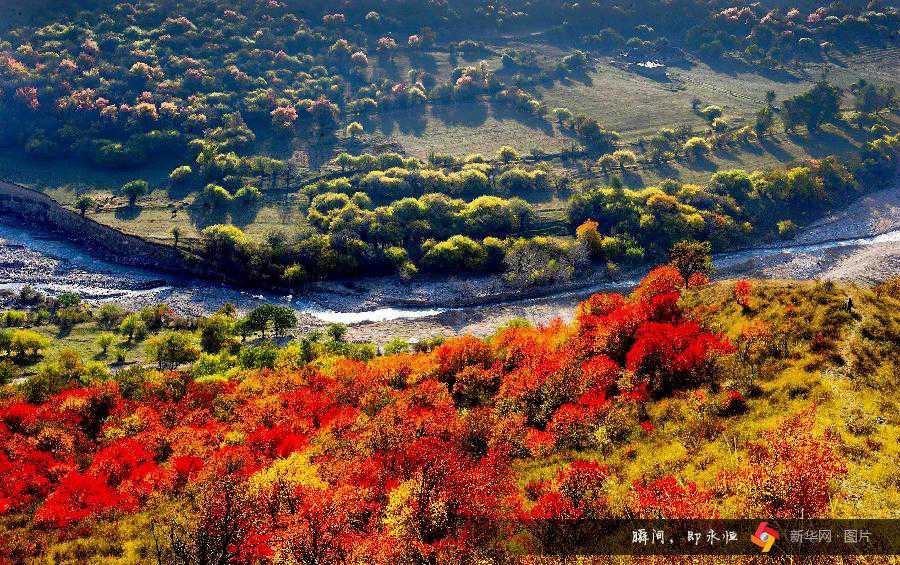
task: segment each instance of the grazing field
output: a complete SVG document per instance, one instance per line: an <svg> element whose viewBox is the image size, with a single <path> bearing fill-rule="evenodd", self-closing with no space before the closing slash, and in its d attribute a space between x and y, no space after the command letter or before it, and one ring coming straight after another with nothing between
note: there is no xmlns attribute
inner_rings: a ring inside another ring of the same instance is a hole
<svg viewBox="0 0 900 565"><path fill-rule="evenodd" d="M101 170L75 162L63 161L50 168L46 162L32 160L8 149L0 154L0 178L8 179L45 192L66 207L75 208L79 196L91 195L98 204L87 213L91 218L127 233L162 241L172 241L172 230L177 227L183 241L197 240L203 227L217 223L226 222L239 226L254 238L261 238L275 230L291 235L305 223L304 207L309 200L301 194L278 191L265 193L259 203L248 208L211 213L201 210L194 192L180 192L166 187L171 168L164 162L132 171L113 171ZM137 178L147 179L153 189L132 207L118 192L122 185Z"/></svg>
<svg viewBox="0 0 900 565"><path fill-rule="evenodd" d="M421 114L391 113L384 115L376 125L378 131L399 145L411 155L424 158L431 153L447 153L455 155L474 153L492 156L500 146L509 146L525 154L535 149L550 153L558 152L572 145L572 139L560 133L551 122L534 118L530 119L488 103L467 102L450 106L439 105L433 106Z"/></svg>

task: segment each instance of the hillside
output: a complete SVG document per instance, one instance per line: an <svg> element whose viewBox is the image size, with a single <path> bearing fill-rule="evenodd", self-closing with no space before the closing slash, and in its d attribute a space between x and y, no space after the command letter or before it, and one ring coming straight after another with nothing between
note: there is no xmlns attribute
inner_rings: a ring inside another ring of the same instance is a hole
<svg viewBox="0 0 900 565"><path fill-rule="evenodd" d="M345 343L339 327L277 347L230 338L228 311L195 325L160 312L141 351L152 366L133 365L110 372L102 355L87 363L59 337L33 347L47 358L26 381L5 386L0 406L0 559L19 561L35 556L61 563L210 562L262 562L417 561L494 560L554 543L545 530L527 525L554 518L641 517L692 518L897 517L900 507L895 468L898 445L897 375L900 364L900 305L896 278L873 288L827 282L727 281L711 284L695 273L687 286L676 268L656 268L630 296L595 295L579 306L573 323L535 327L513 322L485 340L464 336L411 346L394 341L383 356L365 345ZM111 316L108 311L75 325L87 332ZM7 377L30 351L2 362Z"/></svg>
<svg viewBox="0 0 900 565"><path fill-rule="evenodd" d="M314 281L357 278L359 272L400 278L500 275L511 289L558 284L583 275L658 263L676 240L710 241L716 251L790 238L799 227L893 181L896 172L898 13L891 3L851 3L783 10L756 4L729 6L695 0L574 3L511 0L504 2L345 2L338 8L323 2L200 1L137 3L109 0L94 2L54 2L51 7L0 6L0 70L0 179L25 184L107 226L181 249L235 283L297 293ZM590 252L577 239L577 228L592 219L605 245Z"/></svg>

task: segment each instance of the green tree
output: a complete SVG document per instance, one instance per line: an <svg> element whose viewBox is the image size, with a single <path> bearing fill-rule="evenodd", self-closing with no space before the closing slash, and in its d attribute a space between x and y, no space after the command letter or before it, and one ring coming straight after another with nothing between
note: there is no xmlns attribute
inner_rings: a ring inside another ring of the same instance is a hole
<svg viewBox="0 0 900 565"><path fill-rule="evenodd" d="M81 381L88 375L88 370L81 357L75 350L65 349L56 354L52 359L48 359L39 366L36 374L23 383L23 391L29 402L36 403L45 401L49 396L60 392L72 383Z"/></svg>
<svg viewBox="0 0 900 565"><path fill-rule="evenodd" d="M626 167L635 165L637 162L637 156L633 151L627 150L616 150L612 155L616 160L620 168L620 172L624 175L626 172Z"/></svg>
<svg viewBox="0 0 900 565"><path fill-rule="evenodd" d="M614 155L608 153L598 158L597 164L600 168L602 173L607 177L613 169L619 165L619 162Z"/></svg>
<svg viewBox="0 0 900 565"><path fill-rule="evenodd" d="M124 184L120 189L121 193L127 197L130 206L134 206L139 198L149 192L149 185L147 181L139 179L140 180L134 180Z"/></svg>
<svg viewBox="0 0 900 565"><path fill-rule="evenodd" d="M60 308L76 308L80 306L81 300L80 296L78 294L71 292L65 292L60 294L57 300L58 304Z"/></svg>
<svg viewBox="0 0 900 565"><path fill-rule="evenodd" d="M363 133L364 129L362 125L358 122L354 121L347 126L346 131L347 137L351 139L355 139Z"/></svg>
<svg viewBox="0 0 900 565"><path fill-rule="evenodd" d="M34 357L38 356L40 352L50 346L50 339L33 330L19 329L12 331L10 347L20 357L24 357L29 354Z"/></svg>
<svg viewBox="0 0 900 565"><path fill-rule="evenodd" d="M10 360L7 359L0 362L0 386L6 385L19 377L20 372L17 366Z"/></svg>
<svg viewBox="0 0 900 565"><path fill-rule="evenodd" d="M108 353L110 346L115 342L115 337L112 333L104 332L97 336L95 341L96 345L100 348L101 355L105 357Z"/></svg>
<svg viewBox="0 0 900 565"><path fill-rule="evenodd" d="M842 96L842 90L838 87L831 85L824 81L819 81L811 90L784 101L781 113L786 129L792 130L801 123L805 124L810 132L816 132L823 123L836 123L840 118L840 103Z"/></svg>
<svg viewBox="0 0 900 565"><path fill-rule="evenodd" d="M295 327L297 322L296 316L293 310L286 307L269 304L265 304L251 310L246 317L249 328L260 332L265 339L270 323L276 336L281 336L286 330Z"/></svg>
<svg viewBox="0 0 900 565"><path fill-rule="evenodd" d="M772 127L774 120L774 115L771 107L767 107L761 108L757 111L753 129L760 135L764 134Z"/></svg>
<svg viewBox="0 0 900 565"><path fill-rule="evenodd" d="M134 340L141 341L147 334L147 325L138 313L133 313L126 316L122 321L119 327L119 332L126 336L129 343L133 342Z"/></svg>
<svg viewBox="0 0 900 565"><path fill-rule="evenodd" d="M686 280L696 273L702 274L708 276L712 274L713 267L710 242L706 241L700 242L687 240L675 243L672 247L669 254L670 263L678 269L681 274Z"/></svg>
<svg viewBox="0 0 900 565"><path fill-rule="evenodd" d="M230 344L234 338L235 326L235 319L222 314L215 314L201 320L199 325L201 346L203 350L212 353L217 353Z"/></svg>
<svg viewBox="0 0 900 565"><path fill-rule="evenodd" d="M107 329L113 329L119 326L125 315L124 309L113 303L107 303L100 307L96 314L97 324L101 327Z"/></svg>
<svg viewBox="0 0 900 565"><path fill-rule="evenodd" d="M91 196L87 195L82 195L76 200L76 205L82 217L86 216L86 212L90 209L95 206L96 202Z"/></svg>
<svg viewBox="0 0 900 565"><path fill-rule="evenodd" d="M348 329L346 325L337 323L331 323L326 328L325 333L331 341L336 342L343 342Z"/></svg>
<svg viewBox="0 0 900 565"><path fill-rule="evenodd" d="M28 316L27 312L18 310L10 310L0 315L0 321L1 319L6 327L22 327L28 322Z"/></svg>
<svg viewBox="0 0 900 565"><path fill-rule="evenodd" d="M200 349L194 344L192 336L188 333L175 331L165 331L149 339L146 345L145 353L148 361L156 364L159 369L174 369L183 364L192 362L198 359L200 355Z"/></svg>
<svg viewBox="0 0 900 565"><path fill-rule="evenodd" d="M9 329L2 328L0 331L0 351L4 351L7 357L12 355L13 348L12 345L12 337L13 331Z"/></svg>
<svg viewBox="0 0 900 565"><path fill-rule="evenodd" d="M572 120L573 118L573 113L569 109L562 107L558 107L553 109L552 113L556 119L557 123L561 125Z"/></svg>
<svg viewBox="0 0 900 565"><path fill-rule="evenodd" d="M284 282L289 288L295 292L299 291L302 285L307 281L308 277L307 271L300 264L294 264L285 268L284 272L282 276Z"/></svg>
<svg viewBox="0 0 900 565"><path fill-rule="evenodd" d="M511 147L507 146L502 146L498 152L498 157L502 162L507 163L518 159L519 155L517 151Z"/></svg>
<svg viewBox="0 0 900 565"><path fill-rule="evenodd" d="M701 110L701 114L708 122L712 123L715 119L719 118L723 115L723 111L721 107L714 105L709 105Z"/></svg>

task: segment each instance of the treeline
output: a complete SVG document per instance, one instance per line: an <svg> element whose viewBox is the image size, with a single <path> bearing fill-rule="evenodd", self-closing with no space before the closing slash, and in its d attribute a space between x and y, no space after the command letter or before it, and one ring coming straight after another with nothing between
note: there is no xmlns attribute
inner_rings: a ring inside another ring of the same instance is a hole
<svg viewBox="0 0 900 565"><path fill-rule="evenodd" d="M892 180L897 170L897 151L900 146L900 137L893 135L865 144L856 160L846 162L830 157L790 168L751 172L737 170L716 172L704 186L668 180L657 186L638 190L627 189L615 178L610 186L599 185L594 181L588 181L577 187L569 203L568 216L572 229L589 220L597 221L601 232L620 237L632 237L650 253L661 254L677 241L691 239L711 242L717 250L763 238L790 237L798 224L807 223L829 209L883 186Z"/></svg>
<svg viewBox="0 0 900 565"><path fill-rule="evenodd" d="M549 2L533 3L524 11L531 16L525 20L544 25L558 17L559 24L554 30L559 38L577 37L583 47L610 52L626 50L640 56L683 59L683 53L673 45L684 44L705 60L738 62L788 71L792 61L820 60L839 52L851 52L862 46L889 47L896 44L894 33L900 21L896 7L885 2L819 3L787 7L768 5L764 3L718 7L692 0L669 2L645 0L632 3L575 3L559 6Z"/></svg>
<svg viewBox="0 0 900 565"><path fill-rule="evenodd" d="M192 378L202 378L214 373L233 372L246 369L273 369L287 355L296 355L308 362L318 356L339 355L362 360L372 359L378 353L374 345L350 343L344 340L346 326L333 324L305 335L286 351L273 342L286 337L298 324L294 309L273 304L262 304L241 314L229 303L211 315L200 317L178 315L166 304L160 303L132 311L111 302L95 307L84 302L75 293L64 293L55 298L26 286L17 294L8 293L5 299L13 308L0 312L0 387L14 383L30 401L39 402L60 391L74 380L86 384L112 378L114 372L124 375L143 371L142 367L169 370L192 364ZM76 327L91 339L75 341L77 348L60 345Z"/></svg>
<svg viewBox="0 0 900 565"><path fill-rule="evenodd" d="M527 236L536 225L535 209L522 199L484 195L468 201L437 192L416 197L401 196L411 189L410 178L423 183L423 171L433 175L438 171L418 168L418 162L401 163L412 168L399 167L320 182L306 188L311 199L307 215L308 227L290 238L277 232L260 241L249 238L236 226L216 225L203 230L202 258L242 283L298 289L305 282L324 278L395 272L406 279L423 272L504 273L509 282L521 285L541 284L570 279L594 259L615 273L621 262L632 263L664 255L673 244L686 240L709 241L717 251L775 237L790 238L797 226L810 221L836 205L884 185L897 171L898 136L888 136L864 145L858 159L848 163L831 157L784 169L750 172L739 170L716 172L704 186L668 180L656 186L638 190L627 189L614 176L607 187L594 180L576 184L568 206L569 238ZM609 237L605 251L599 253L576 232L587 222L595 222L599 238ZM371 194L386 200L388 204L375 205ZM438 173L448 180L458 173ZM461 164L461 173L473 163ZM389 155L387 161L403 160Z"/></svg>
<svg viewBox="0 0 900 565"><path fill-rule="evenodd" d="M551 267L553 258L562 258L573 251L571 242L554 238L520 239L533 222L534 213L530 205L518 198L505 199L494 196L483 196L469 202L435 193L416 198L402 198L388 205L372 208L370 198L360 191L350 196L338 193L324 193L313 198L308 216L310 228L289 239L276 233L261 241L251 239L235 226L217 225L203 230L203 257L224 273L241 273L239 282L296 288L306 282L323 278L397 272L402 278L412 278L422 269L428 272L500 272L514 264L517 254L533 254L539 250L547 255L542 265L535 261L531 269Z"/></svg>
<svg viewBox="0 0 900 565"><path fill-rule="evenodd" d="M329 193L341 193L349 195L360 191L378 201L388 201L407 196L419 196L430 193L441 193L456 196L474 196L488 194L507 196L511 194L523 194L555 188L555 181L548 169L513 162L520 159L520 155L511 148L502 146L493 162L478 154L468 155L462 158L441 154L431 154L427 161L404 157L395 153L384 153L377 156L365 153L355 157L343 152L332 161L344 173L355 173L351 176L321 180L304 187L304 191L312 197Z"/></svg>

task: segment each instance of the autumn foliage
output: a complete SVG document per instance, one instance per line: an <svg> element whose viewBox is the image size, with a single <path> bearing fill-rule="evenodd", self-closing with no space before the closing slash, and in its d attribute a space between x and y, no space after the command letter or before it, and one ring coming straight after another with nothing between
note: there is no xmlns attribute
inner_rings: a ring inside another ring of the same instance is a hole
<svg viewBox="0 0 900 565"><path fill-rule="evenodd" d="M554 534L541 520L612 517L606 487L616 472L601 461L575 459L549 478L519 484L514 462L590 447L600 425L612 430L613 419L651 435L652 424L624 417L646 401L715 380L717 360L735 351L726 339L705 329L681 310L679 296L685 282L673 267L655 269L631 295L597 294L581 304L573 324L557 322L544 327L509 326L486 341L469 336L450 339L431 351L380 356L368 362L326 356L299 368L242 372L237 377L194 381L184 373L148 371L142 383L121 388L116 380L68 389L34 405L14 396L0 403L0 515L17 517L18 527L0 543L0 561L22 559L68 537L88 535L102 524L138 514L149 524L145 532L161 559L183 562L266 562L280 560L329 563L366 559L370 562L449 562L496 558L506 551L506 540L525 524L534 543L552 543ZM834 453L805 436L800 420L754 449L754 460L734 483L778 495L763 504L776 515L819 514L827 501L812 482L836 476L842 469ZM717 515L712 491L669 475L636 480L629 489L626 512L636 516L681 518Z"/></svg>
<svg viewBox="0 0 900 565"><path fill-rule="evenodd" d="M733 291L735 302L745 310L750 309L750 299L752 291L752 284L746 280L740 280L735 283Z"/></svg>

